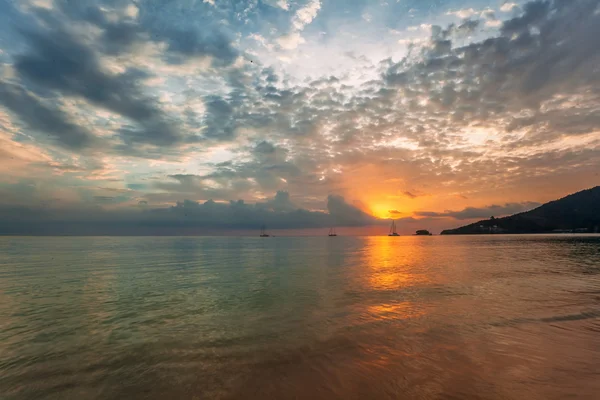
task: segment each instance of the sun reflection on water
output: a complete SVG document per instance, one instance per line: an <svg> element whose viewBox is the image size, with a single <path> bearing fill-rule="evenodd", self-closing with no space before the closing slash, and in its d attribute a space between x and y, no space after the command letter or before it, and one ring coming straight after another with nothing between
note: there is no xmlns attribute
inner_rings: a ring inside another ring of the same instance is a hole
<svg viewBox="0 0 600 400"><path fill-rule="evenodd" d="M424 312L421 306L413 298L418 288L428 284L430 280L426 271L419 267L425 255L425 249L421 241L412 237L368 237L364 253L365 285L379 293L376 298L379 302L366 305L365 311L369 317L378 320L401 320L422 316Z"/></svg>
<svg viewBox="0 0 600 400"><path fill-rule="evenodd" d="M368 270L367 276L369 281L369 285L372 289L381 290L392 290L421 285L429 281L426 274L416 269L419 262L424 256L423 246L411 237L404 237L400 238L392 237L368 237L365 249L365 263Z"/></svg>
<svg viewBox="0 0 600 400"><path fill-rule="evenodd" d="M367 312L381 320L399 320L420 317L426 313L422 310L416 308L414 303L409 301L405 301L403 302L395 303L379 304L368 306Z"/></svg>

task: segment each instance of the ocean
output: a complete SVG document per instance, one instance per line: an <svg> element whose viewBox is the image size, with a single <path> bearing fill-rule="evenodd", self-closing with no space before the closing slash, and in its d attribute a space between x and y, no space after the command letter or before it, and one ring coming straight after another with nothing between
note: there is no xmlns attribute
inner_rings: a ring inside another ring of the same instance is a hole
<svg viewBox="0 0 600 400"><path fill-rule="evenodd" d="M496 236L373 237L0 237L0 399L574 399L598 399L600 394L600 236L566 235Z"/></svg>

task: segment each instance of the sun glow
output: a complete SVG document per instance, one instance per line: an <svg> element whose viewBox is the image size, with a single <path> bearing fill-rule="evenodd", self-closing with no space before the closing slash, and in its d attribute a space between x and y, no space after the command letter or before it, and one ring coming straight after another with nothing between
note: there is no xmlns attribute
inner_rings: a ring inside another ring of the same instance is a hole
<svg viewBox="0 0 600 400"><path fill-rule="evenodd" d="M386 204L374 204L369 206L372 215L378 218L382 219L386 219L391 217L390 211L395 209L393 207Z"/></svg>

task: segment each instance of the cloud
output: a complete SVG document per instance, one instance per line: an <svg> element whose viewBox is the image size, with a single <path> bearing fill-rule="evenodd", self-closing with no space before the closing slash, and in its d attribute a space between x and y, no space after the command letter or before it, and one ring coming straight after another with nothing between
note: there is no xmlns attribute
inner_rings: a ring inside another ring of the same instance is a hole
<svg viewBox="0 0 600 400"><path fill-rule="evenodd" d="M276 212L288 212L299 209L296 205L292 203L289 193L285 191L278 191L273 199L268 201L264 203L259 203L259 206L263 206L268 209L272 210Z"/></svg>
<svg viewBox="0 0 600 400"><path fill-rule="evenodd" d="M72 150L83 150L99 142L88 130L72 122L66 114L59 109L51 105L29 92L23 88L18 86L0 82L0 103L13 113L31 129L36 131L43 132L52 137L59 145Z"/></svg>
<svg viewBox="0 0 600 400"><path fill-rule="evenodd" d="M522 16L514 18L505 22L503 26L503 32L511 34L521 33L530 28L545 24L552 21L552 19L548 20L549 13L552 9L553 4L548 1L539 0L535 1L532 1L524 5L524 12ZM593 0L587 1L588 5L594 2ZM558 11L559 6L554 9ZM555 4L560 4L560 1Z"/></svg>
<svg viewBox="0 0 600 400"><path fill-rule="evenodd" d="M289 10L289 4L288 0L265 0L264 2L269 5L273 7L279 8L283 10Z"/></svg>
<svg viewBox="0 0 600 400"><path fill-rule="evenodd" d="M307 25L311 23L317 15L321 7L321 3L320 0L309 0L309 2L303 7L297 10L291 22L291 29L288 34L284 35L277 39L277 42L282 49L289 50L295 49L301 44L305 43L305 39L301 35L301 33Z"/></svg>
<svg viewBox="0 0 600 400"><path fill-rule="evenodd" d="M412 98L428 96L428 103L415 103L413 115L432 116L439 112L448 111L452 113L452 119L446 122L440 121L447 128L476 123L493 125L500 133L510 129L510 124L524 119L517 116L528 109L532 115L529 127L547 131L544 126L558 124L575 110L571 99L582 94L599 80L593 68L599 56L600 48L591 38L598 34L600 16L594 12L598 2L585 0L568 6L561 2L534 1L526 4L522 15L504 22L501 29L502 35L460 47L454 47L449 35L460 30L452 26L445 30L439 29L433 32L430 47L424 49L423 58L416 63L408 64L405 60L391 66L384 74L386 87L398 90L406 97ZM597 93L589 91L588 104L596 109L600 103ZM592 132L600 126L590 127L586 118L576 119L575 124L587 125L581 132ZM573 30L569 22L577 19L579 15L587 15ZM470 24L463 29L472 30L477 24Z"/></svg>
<svg viewBox="0 0 600 400"><path fill-rule="evenodd" d="M305 39L297 32L291 32L290 34L282 36L276 40L281 48L288 50L292 50L296 48L301 44L305 43Z"/></svg>
<svg viewBox="0 0 600 400"><path fill-rule="evenodd" d="M155 101L144 95L138 83L138 79L143 79L145 74L130 70L116 75L103 70L96 54L82 43L73 35L63 30L39 31L22 31L31 51L17 57L15 61L15 69L20 76L44 88L66 96L75 96L120 115L137 124L137 126L123 128L120 133L126 142L140 142L163 146L168 146L182 140L181 134L173 129L173 124L168 122L165 116ZM80 133L77 137L83 137Z"/></svg>
<svg viewBox="0 0 600 400"><path fill-rule="evenodd" d="M203 24L201 29L197 24L181 23L169 23L168 16L178 6L177 2L160 4L154 4L153 13L148 12L139 18L139 6L148 5L142 2L136 5L126 2L107 0L82 0L81 5L75 6L69 2L60 2L58 8L53 14L41 14L43 19L49 19L53 26L75 26L79 26L83 30L89 30L91 24L102 32L101 43L112 53L129 53L137 47L152 43L159 45L166 45L162 58L171 63L181 63L193 58L204 57L211 57L214 65L223 66L232 64L239 54L232 44L233 40L225 34L222 28L211 16L214 2L195 3L194 8L201 8L193 11L189 6L188 12L197 12L197 20ZM158 14L166 18L163 20L157 18Z"/></svg>
<svg viewBox="0 0 600 400"><path fill-rule="evenodd" d="M453 15L462 19L466 19L474 16L480 13L478 12L472 8L468 8L470 9L462 9L454 11L451 11L447 12L447 15Z"/></svg>
<svg viewBox="0 0 600 400"><path fill-rule="evenodd" d="M358 208L347 203L344 198L340 196L330 195L328 198L327 207L333 224L339 226L363 226L376 224L377 220Z"/></svg>
<svg viewBox="0 0 600 400"><path fill-rule="evenodd" d="M519 7L518 6L516 3L510 2L504 2L500 8L501 11L506 13L511 12Z"/></svg>
<svg viewBox="0 0 600 400"><path fill-rule="evenodd" d="M208 24L205 30L182 24L158 25L147 12L139 13L143 3L99 2L85 1L75 7L59 0L50 7L35 7L25 9L36 18L16 25L21 45L10 66L12 79L3 84L1 102L39 137L51 137L58 146L74 151L93 150L149 158L163 157L187 144L201 141L203 130L211 139L227 137L228 132L215 133L209 122L204 130L198 126L198 118L183 119L181 114L193 115L172 105L164 95L158 95L150 85L159 78L151 72L155 67L176 70L203 59L213 60L207 65L215 67L228 67L235 61L239 54L228 37L219 28ZM30 101L38 111L34 112L23 106ZM215 112L214 106L209 112Z"/></svg>
<svg viewBox="0 0 600 400"><path fill-rule="evenodd" d="M152 34L157 38L164 39L168 44L167 50L178 55L185 57L196 57L209 56L213 57L213 63L217 62L217 65L229 65L234 62L238 55L238 51L231 46L231 39L220 31L216 30L206 33L202 33L192 30L168 29L170 30L162 30ZM175 62L181 62L180 59Z"/></svg>
<svg viewBox="0 0 600 400"><path fill-rule="evenodd" d="M97 206L93 208L53 209L47 208L33 208L21 206L0 206L0 218L3 222L0 234L84 234L88 235L101 234L174 234L206 232L211 229L223 229L258 230L263 223L270 229L326 228L333 225L340 226L363 226L378 223L375 219L350 205L341 197L330 196L327 204L328 212L312 211L295 207L290 201L287 192L279 192L274 198L263 203L247 204L243 200L227 202L216 202L211 200L201 203L189 200L185 200L167 208L148 208L148 203L143 200L138 202L137 207L110 211ZM94 196L94 202L98 204L109 204L120 200L115 196Z"/></svg>
<svg viewBox="0 0 600 400"><path fill-rule="evenodd" d="M493 205L481 208L468 207L461 211L430 212L426 211L416 212L415 215L422 217L445 218L451 218L459 220L464 220L481 218L500 217L531 210L541 205L540 203L534 202L525 202L521 203L508 203L504 205Z"/></svg>
<svg viewBox="0 0 600 400"><path fill-rule="evenodd" d="M56 166L51 157L45 152L37 146L30 143L21 143L11 140L9 134L0 132L0 174L7 177L11 176L13 179L17 177L21 178L35 173L39 174L42 169ZM0 112L0 121L2 121L2 115Z"/></svg>
<svg viewBox="0 0 600 400"><path fill-rule="evenodd" d="M30 0L30 4L33 6L45 9L51 9L54 7L54 3L53 0Z"/></svg>
<svg viewBox="0 0 600 400"><path fill-rule="evenodd" d="M204 133L208 138L225 139L232 139L237 123L234 117L234 109L233 105L223 98L218 96L207 96L204 100L206 109L205 118L205 129Z"/></svg>
<svg viewBox="0 0 600 400"><path fill-rule="evenodd" d="M311 23L317 15L321 7L321 3L320 0L309 0L309 2L303 7L298 10L292 20L292 24L295 29L299 31L303 30L305 26Z"/></svg>

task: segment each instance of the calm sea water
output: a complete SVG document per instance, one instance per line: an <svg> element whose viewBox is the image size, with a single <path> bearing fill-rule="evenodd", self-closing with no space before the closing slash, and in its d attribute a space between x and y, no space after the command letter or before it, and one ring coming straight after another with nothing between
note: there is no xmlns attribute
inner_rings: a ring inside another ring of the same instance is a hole
<svg viewBox="0 0 600 400"><path fill-rule="evenodd" d="M477 237L198 238L192 237L0 238L0 399L566 399L598 399L600 395L600 236L485 236Z"/></svg>

